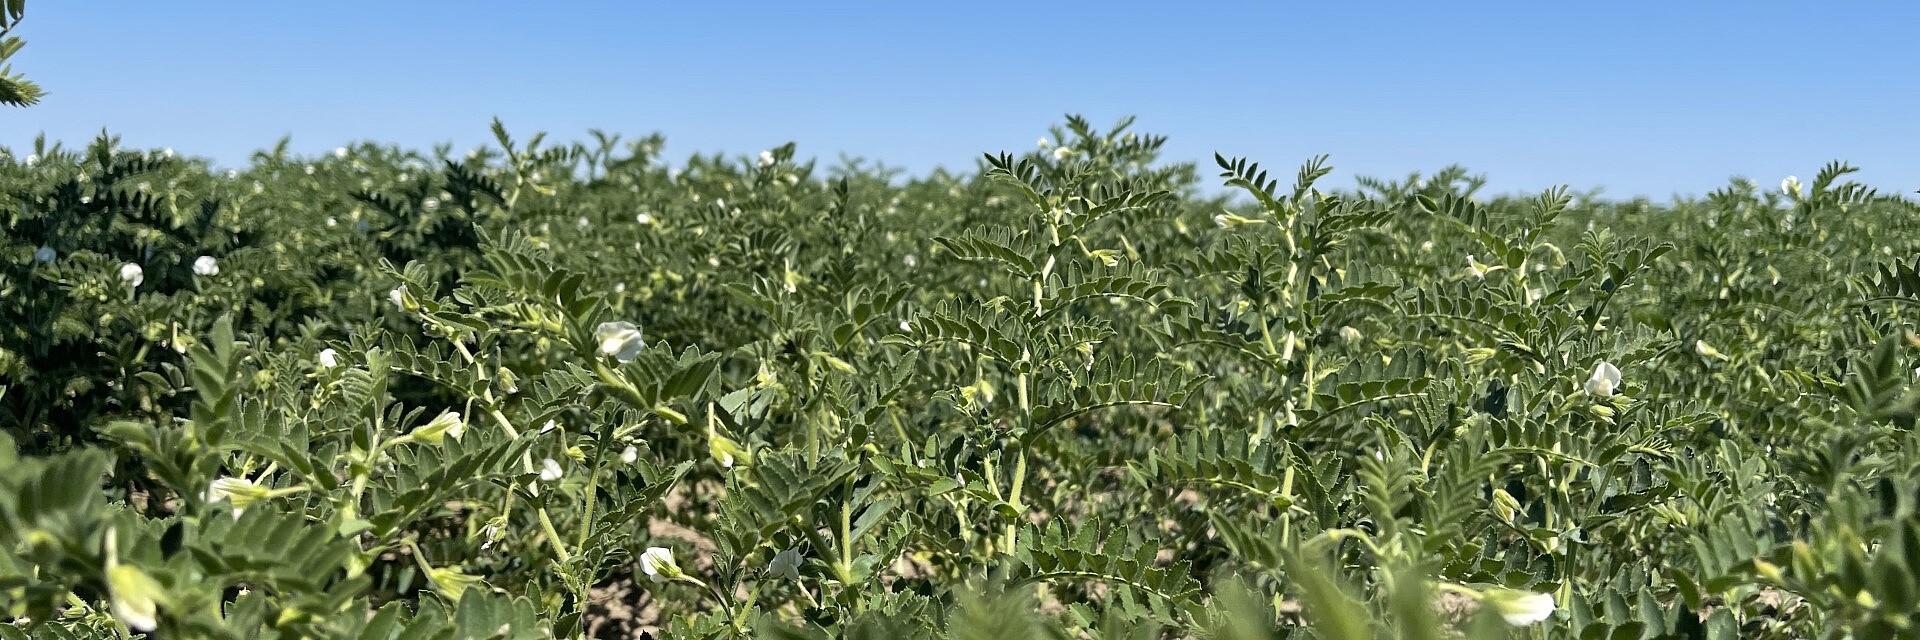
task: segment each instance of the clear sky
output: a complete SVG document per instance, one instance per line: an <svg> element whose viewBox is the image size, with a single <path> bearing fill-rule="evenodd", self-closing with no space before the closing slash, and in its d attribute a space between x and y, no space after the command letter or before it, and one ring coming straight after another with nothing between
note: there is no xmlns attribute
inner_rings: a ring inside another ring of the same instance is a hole
<svg viewBox="0 0 1920 640"><path fill-rule="evenodd" d="M1769 185L1839 158L1863 167L1862 179L1886 192L1920 189L1920 5L1908 2L1262 2L1258 3L828 2L733 3L246 1L158 2L30 0L18 33L29 41L12 65L51 93L36 108L0 110L0 145L23 149L37 133L81 145L105 127L136 147L169 147L231 167L290 133L295 153L319 154L351 141L372 140L423 148L446 140L463 149L491 141L486 124L497 114L520 139L544 129L552 140L586 140L589 127L630 135L663 132L670 160L714 150L743 155L793 140L803 156L857 155L919 173L940 165L967 171L982 152L1026 149L1070 111L1102 125L1137 114L1136 130L1171 136L1165 159L1201 161L1210 178L1213 151L1289 169L1315 154L1331 153L1339 187L1358 175L1392 177L1458 163L1488 176L1494 193L1532 191L1563 182L1615 198L1704 193L1741 174Z"/></svg>

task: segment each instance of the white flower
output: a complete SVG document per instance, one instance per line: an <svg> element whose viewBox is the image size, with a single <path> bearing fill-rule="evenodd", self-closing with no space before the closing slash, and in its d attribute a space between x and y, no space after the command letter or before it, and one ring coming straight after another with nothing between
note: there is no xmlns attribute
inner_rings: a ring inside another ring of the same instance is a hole
<svg viewBox="0 0 1920 640"><path fill-rule="evenodd" d="M1434 248L1434 244L1432 240L1427 240L1422 243L1418 248L1423 252L1429 252Z"/></svg>
<svg viewBox="0 0 1920 640"><path fill-rule="evenodd" d="M1620 387L1622 380L1621 371L1613 364L1603 361L1597 365L1584 387L1588 394L1599 397L1609 397Z"/></svg>
<svg viewBox="0 0 1920 640"><path fill-rule="evenodd" d="M622 363L630 362L643 350L644 344L642 335L635 325L628 321L602 323L596 328L595 337L601 353L614 357Z"/></svg>
<svg viewBox="0 0 1920 640"><path fill-rule="evenodd" d="M404 310L405 306L404 302L406 287L402 285L391 290L388 297L392 304Z"/></svg>
<svg viewBox="0 0 1920 640"><path fill-rule="evenodd" d="M1070 156L1075 152L1072 148L1063 146L1054 149L1052 153L1053 157L1057 160L1063 160Z"/></svg>
<svg viewBox="0 0 1920 640"><path fill-rule="evenodd" d="M106 572L112 614L121 622L134 631L143 633L153 631L157 625L157 599L164 595L164 589L157 581L136 567L118 563L115 531L109 530L107 538L108 551Z"/></svg>
<svg viewBox="0 0 1920 640"><path fill-rule="evenodd" d="M1350 326L1343 326L1339 331L1340 337L1345 341L1351 343L1360 341L1363 336L1359 330Z"/></svg>
<svg viewBox="0 0 1920 640"><path fill-rule="evenodd" d="M545 458L542 463L542 469L539 475L540 480L548 482L556 481L562 477L563 471L556 461L550 458Z"/></svg>
<svg viewBox="0 0 1920 640"><path fill-rule="evenodd" d="M339 147L334 150L334 154L336 158L340 158L344 159L348 154L348 150L344 147Z"/></svg>
<svg viewBox="0 0 1920 640"><path fill-rule="evenodd" d="M445 437L450 436L459 441L464 433L465 425L459 412L451 411L445 411L426 424L414 430L410 435L416 440L439 446L443 442Z"/></svg>
<svg viewBox="0 0 1920 640"><path fill-rule="evenodd" d="M640 559L641 568L651 581L658 583L677 578L683 575L681 569L676 564L671 550L663 547L649 547L643 554Z"/></svg>
<svg viewBox="0 0 1920 640"><path fill-rule="evenodd" d="M621 461L626 464L632 464L637 460L638 454L637 448L632 445L628 445L620 454Z"/></svg>
<svg viewBox="0 0 1920 640"><path fill-rule="evenodd" d="M246 478L222 477L212 481L202 497L206 502L216 502L222 499L228 499L232 506L232 515L237 519L243 514L244 510L259 501L269 497L269 490Z"/></svg>
<svg viewBox="0 0 1920 640"><path fill-rule="evenodd" d="M1709 358L1730 359L1730 357L1721 352L1716 348L1702 340L1696 340L1695 346L1695 350L1698 355Z"/></svg>
<svg viewBox="0 0 1920 640"><path fill-rule="evenodd" d="M909 254L904 257L903 262L908 268L914 268L918 266L918 261L917 257L911 254Z"/></svg>
<svg viewBox="0 0 1920 640"><path fill-rule="evenodd" d="M43 263L52 263L57 257L57 252L49 246L41 246L36 251L33 256L36 261Z"/></svg>
<svg viewBox="0 0 1920 640"><path fill-rule="evenodd" d="M554 430L559 426L555 421L550 419L545 422L539 432L541 434L545 434Z"/></svg>
<svg viewBox="0 0 1920 640"><path fill-rule="evenodd" d="M910 324L907 320L902 320L899 324L899 329L903 332L911 333L912 329Z"/></svg>
<svg viewBox="0 0 1920 640"><path fill-rule="evenodd" d="M648 213L639 213L636 217L637 222L644 225L647 224L651 224L653 220L652 216Z"/></svg>
<svg viewBox="0 0 1920 640"><path fill-rule="evenodd" d="M313 175L315 172L315 168L312 164L308 164L304 166L304 170L305 174L309 175Z"/></svg>
<svg viewBox="0 0 1920 640"><path fill-rule="evenodd" d="M332 348L325 348L317 354L317 360L321 367L326 368L333 368L338 366L337 351Z"/></svg>
<svg viewBox="0 0 1920 640"><path fill-rule="evenodd" d="M137 288L144 280L143 270L140 265L132 263L127 263L120 268L119 275L120 279L132 287Z"/></svg>
<svg viewBox="0 0 1920 640"><path fill-rule="evenodd" d="M219 273L219 269L217 259L211 256L204 255L197 257L193 264L193 270L196 275L207 277L215 276Z"/></svg>
<svg viewBox="0 0 1920 640"><path fill-rule="evenodd" d="M1038 139L1037 146L1042 149L1049 148L1051 145L1050 141L1043 137Z"/></svg>
<svg viewBox="0 0 1920 640"><path fill-rule="evenodd" d="M429 211L433 211L438 209L440 205L439 199L430 197L423 200L422 205L425 210Z"/></svg>
<svg viewBox="0 0 1920 640"><path fill-rule="evenodd" d="M1483 601L1492 604L1508 625L1519 626L1542 622L1552 615L1557 608L1552 594L1519 591L1504 589L1493 589L1485 593Z"/></svg>
<svg viewBox="0 0 1920 640"><path fill-rule="evenodd" d="M171 147L163 148L163 155L168 158L174 157L175 153Z"/></svg>
<svg viewBox="0 0 1920 640"><path fill-rule="evenodd" d="M1788 196L1797 198L1801 196L1802 192L1801 184L1797 176L1789 175L1780 182L1780 189L1783 194Z"/></svg>
<svg viewBox="0 0 1920 640"><path fill-rule="evenodd" d="M768 567L766 574L784 577L790 580L799 580L799 569L803 559L797 548L790 548L777 553Z"/></svg>
<svg viewBox="0 0 1920 640"><path fill-rule="evenodd" d="M759 153L758 160L759 166L764 167L770 166L775 163L775 158L773 154L770 150L764 150Z"/></svg>
<svg viewBox="0 0 1920 640"><path fill-rule="evenodd" d="M24 164L28 166L34 166L38 161L39 157L35 154L29 154L25 159Z"/></svg>
<svg viewBox="0 0 1920 640"><path fill-rule="evenodd" d="M332 217L328 217L325 222L325 225L330 228L337 227L337 222L336 218Z"/></svg>

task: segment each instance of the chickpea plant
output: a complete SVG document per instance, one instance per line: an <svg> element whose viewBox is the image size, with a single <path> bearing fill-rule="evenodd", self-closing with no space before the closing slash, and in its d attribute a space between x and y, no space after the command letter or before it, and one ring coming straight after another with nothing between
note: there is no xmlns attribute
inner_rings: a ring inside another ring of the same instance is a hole
<svg viewBox="0 0 1920 640"><path fill-rule="evenodd" d="M230 172L172 152L128 150L109 135L86 147L0 150L0 154L0 637L262 638L905 637L997 638L1902 637L1920 609L1920 441L1916 441L1920 206L1848 180L1843 162L1773 188L1740 179L1700 200L1610 202L1556 187L1534 197L1482 196L1483 179L1458 167L1336 190L1328 158L1311 158L1287 182L1251 160L1217 154L1218 193L1195 164L1161 162L1164 138L1070 116L1031 149L983 155L975 172L906 177L854 158L826 167L788 143L747 155L662 160L662 136L556 144L493 124L496 145L461 153L359 143L300 158L282 141Z"/></svg>

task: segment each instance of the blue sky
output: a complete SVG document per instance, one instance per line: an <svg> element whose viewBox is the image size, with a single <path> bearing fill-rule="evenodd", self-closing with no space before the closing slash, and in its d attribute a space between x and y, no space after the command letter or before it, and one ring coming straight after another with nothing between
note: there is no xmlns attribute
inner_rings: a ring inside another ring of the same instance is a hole
<svg viewBox="0 0 1920 640"><path fill-rule="evenodd" d="M670 160L698 151L746 155L792 140L803 155L832 161L841 151L919 173L940 165L965 170L984 152L1027 149L1066 113L1083 113L1100 126L1136 114L1136 130L1170 136L1164 159L1201 161L1210 178L1213 151L1289 168L1319 153L1331 154L1339 187L1358 175L1393 177L1458 163L1488 176L1494 193L1529 192L1563 182L1615 198L1705 193L1739 174L1770 184L1839 158L1863 167L1862 179L1886 192L1920 189L1920 10L1912 3L1641 2L1313 3L963 3L213 2L31 2L17 33L30 42L12 64L52 93L38 107L0 112L0 145L23 149L37 133L80 145L106 127L134 147L169 147L232 167L289 133L296 153L318 154L352 141L371 140L419 147L449 140L462 149L491 141L486 124L497 114L519 138L543 129L555 140L584 140L590 127L632 135L662 132Z"/></svg>

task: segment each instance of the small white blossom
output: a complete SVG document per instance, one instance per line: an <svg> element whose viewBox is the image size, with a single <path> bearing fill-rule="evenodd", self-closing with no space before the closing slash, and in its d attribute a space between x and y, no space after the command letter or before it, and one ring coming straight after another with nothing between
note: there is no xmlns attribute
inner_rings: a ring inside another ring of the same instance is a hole
<svg viewBox="0 0 1920 640"><path fill-rule="evenodd" d="M1556 608L1553 595L1544 593L1534 593L1502 589L1494 589L1485 594L1484 600L1493 606L1507 624L1515 626L1521 626L1541 622L1552 616Z"/></svg>
<svg viewBox="0 0 1920 640"><path fill-rule="evenodd" d="M1780 189L1783 194L1792 197L1797 198L1802 195L1802 186L1797 176L1789 175L1780 182Z"/></svg>
<svg viewBox="0 0 1920 640"><path fill-rule="evenodd" d="M391 303L395 306L404 309L405 307L404 301L405 297L405 286L403 285L391 290L388 297Z"/></svg>
<svg viewBox="0 0 1920 640"><path fill-rule="evenodd" d="M337 350L330 348L325 348L317 354L317 360L321 367L330 369L338 366Z"/></svg>
<svg viewBox="0 0 1920 640"><path fill-rule="evenodd" d="M238 519L248 507L269 496L269 491L252 480L235 477L221 477L211 482L202 497L207 502L216 502L222 499L230 500L232 516Z"/></svg>
<svg viewBox="0 0 1920 640"><path fill-rule="evenodd" d="M226 177L229 179L233 179L237 178L238 174L237 170L229 169L226 173Z"/></svg>
<svg viewBox="0 0 1920 640"><path fill-rule="evenodd" d="M914 268L918 266L918 261L917 257L911 254L909 254L904 257L903 262L908 268Z"/></svg>
<svg viewBox="0 0 1920 640"><path fill-rule="evenodd" d="M336 227L338 223L335 217L328 217L325 222L325 225L330 228Z"/></svg>
<svg viewBox="0 0 1920 640"><path fill-rule="evenodd" d="M140 286L144 280L144 271L140 265L132 263L127 263L122 266L119 271L119 276L121 280L130 286L136 288Z"/></svg>
<svg viewBox="0 0 1920 640"><path fill-rule="evenodd" d="M653 223L653 217L648 213L641 213L636 216L637 222L644 225Z"/></svg>
<svg viewBox="0 0 1920 640"><path fill-rule="evenodd" d="M49 246L41 246L34 254L34 260L43 263L51 263L57 258L57 254L55 250Z"/></svg>
<svg viewBox="0 0 1920 640"><path fill-rule="evenodd" d="M758 160L759 167L767 167L773 165L775 162L775 158L773 154L770 150L764 150L759 153Z"/></svg>
<svg viewBox="0 0 1920 640"><path fill-rule="evenodd" d="M1064 160L1075 152L1072 148L1063 146L1053 149L1052 154L1055 160Z"/></svg>
<svg viewBox="0 0 1920 640"><path fill-rule="evenodd" d="M481 550L487 550L499 540L501 531L501 526L494 524L487 524L483 529L482 533L485 540L481 546Z"/></svg>
<svg viewBox="0 0 1920 640"><path fill-rule="evenodd" d="M545 422L539 432L541 434L546 434L558 428L556 421L550 419Z"/></svg>
<svg viewBox="0 0 1920 640"><path fill-rule="evenodd" d="M621 321L602 323L596 328L595 337L601 353L614 357L622 363L630 362L641 352L645 345L640 331L633 323Z"/></svg>
<svg viewBox="0 0 1920 640"><path fill-rule="evenodd" d="M1339 331L1340 337L1346 342L1350 343L1357 342L1363 338L1362 334L1358 329L1351 326L1343 326Z"/></svg>
<svg viewBox="0 0 1920 640"><path fill-rule="evenodd" d="M108 588L110 596L110 608L115 617L133 631L141 633L152 632L157 626L157 598L163 591L163 587L149 575L134 566L120 564L110 557L107 573Z"/></svg>
<svg viewBox="0 0 1920 640"><path fill-rule="evenodd" d="M1043 137L1038 139L1037 146L1042 149L1050 148L1051 144L1050 141Z"/></svg>
<svg viewBox="0 0 1920 640"><path fill-rule="evenodd" d="M783 577L789 580L799 580L799 568L802 563L803 559L797 548L790 548L777 553L766 570L766 574Z"/></svg>
<svg viewBox="0 0 1920 640"><path fill-rule="evenodd" d="M422 205L425 210L429 211L433 211L438 209L440 205L440 201L436 198L429 197L423 200Z"/></svg>
<svg viewBox="0 0 1920 640"><path fill-rule="evenodd" d="M205 277L215 276L219 273L219 269L217 259L211 256L204 255L197 257L193 264L193 272L197 275Z"/></svg>
<svg viewBox="0 0 1920 640"><path fill-rule="evenodd" d="M441 444L446 436L450 436L456 440L460 440L464 432L465 426L460 413L455 411L446 411L436 417L427 424L414 430L411 435L414 439L435 445Z"/></svg>
<svg viewBox="0 0 1920 640"><path fill-rule="evenodd" d="M910 324L907 320L903 320L898 324L899 328L902 332L906 332L910 333L912 329Z"/></svg>
<svg viewBox="0 0 1920 640"><path fill-rule="evenodd" d="M1622 381L1622 373L1614 364L1603 361L1598 364L1584 387L1586 392L1591 395L1599 397L1609 397L1618 389Z"/></svg>
<svg viewBox="0 0 1920 640"><path fill-rule="evenodd" d="M1695 346L1695 350L1698 355L1708 358L1730 359L1730 357L1721 352L1716 348L1702 340L1696 340Z"/></svg>
<svg viewBox="0 0 1920 640"><path fill-rule="evenodd" d="M163 156L170 158L174 157L175 153L171 147L163 148Z"/></svg>
<svg viewBox="0 0 1920 640"><path fill-rule="evenodd" d="M346 158L348 154L348 150L344 147L339 147L334 150L334 154L336 158L342 159Z"/></svg>
<svg viewBox="0 0 1920 640"><path fill-rule="evenodd" d="M315 168L312 164L308 164L304 166L304 171L306 175L313 175L315 172Z"/></svg>
<svg viewBox="0 0 1920 640"><path fill-rule="evenodd" d="M561 478L563 474L563 470L553 458L545 458L542 463L542 469L539 475L540 480L548 482L554 482Z"/></svg>
<svg viewBox="0 0 1920 640"><path fill-rule="evenodd" d="M640 564L643 571L652 582L659 583L679 577L683 575L681 570L677 565L670 549L662 547L649 547L640 558Z"/></svg>
<svg viewBox="0 0 1920 640"><path fill-rule="evenodd" d="M624 448L620 455L620 460L625 464L632 464L637 460L638 454L637 446L629 445Z"/></svg>

